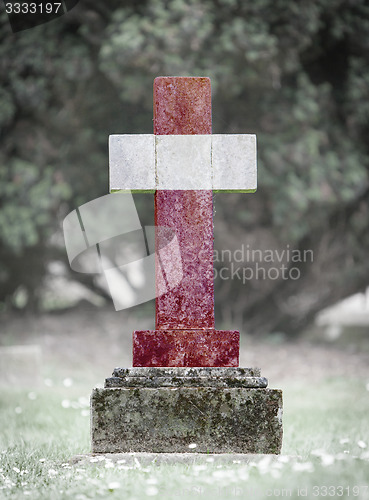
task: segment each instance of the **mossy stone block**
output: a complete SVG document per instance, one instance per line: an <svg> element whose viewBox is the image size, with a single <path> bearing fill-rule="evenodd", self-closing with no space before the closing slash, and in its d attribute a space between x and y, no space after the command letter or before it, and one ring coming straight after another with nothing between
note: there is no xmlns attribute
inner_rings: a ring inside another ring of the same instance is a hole
<svg viewBox="0 0 369 500"><path fill-rule="evenodd" d="M141 387L133 388L120 387L116 388L95 388L91 397L91 424L92 452L98 453L148 452L155 453L187 453L193 451L199 453L241 453L276 454L280 453L282 442L282 391L273 389L259 388L189 387L159 387L153 388ZM196 447L188 446L195 443Z"/></svg>

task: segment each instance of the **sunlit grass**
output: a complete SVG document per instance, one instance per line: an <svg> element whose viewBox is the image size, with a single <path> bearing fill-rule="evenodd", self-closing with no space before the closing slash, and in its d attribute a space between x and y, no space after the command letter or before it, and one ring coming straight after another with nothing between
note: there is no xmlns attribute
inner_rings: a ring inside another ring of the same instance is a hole
<svg viewBox="0 0 369 500"><path fill-rule="evenodd" d="M279 460L272 457L256 457L247 464L230 458L229 464L220 463L217 457L204 456L194 464L158 465L138 459L114 462L107 457L89 457L73 466L70 460L73 456L90 453L88 401L90 387L69 386L48 387L35 391L3 390L0 395L0 498L65 499L85 500L90 498L133 499L156 497L161 499L188 498L212 499L289 497L298 498L332 497L369 499L368 477L369 461L369 393L365 381L341 377L310 385L306 382L294 382L284 386L284 446Z"/></svg>

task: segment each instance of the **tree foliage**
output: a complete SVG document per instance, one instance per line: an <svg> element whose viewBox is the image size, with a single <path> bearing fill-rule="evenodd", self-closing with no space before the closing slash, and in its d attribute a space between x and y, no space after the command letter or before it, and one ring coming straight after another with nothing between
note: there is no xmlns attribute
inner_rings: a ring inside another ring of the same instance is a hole
<svg viewBox="0 0 369 500"><path fill-rule="evenodd" d="M253 248L313 249L314 263L286 263L300 268L301 280L249 280L245 285L239 279L216 282L219 321L228 326L238 320L249 331L279 330L294 332L306 325L320 308L364 287L369 282L368 250L369 134L369 8L364 0L308 0L304 2L261 0L254 2L238 0L195 0L107 1L102 5L86 0L66 15L53 22L15 35L11 34L4 15L1 22L0 121L1 132L0 301L10 297L22 282L35 298L49 260L63 258L52 237L63 215L70 209L107 192L107 136L111 133L150 133L152 114L152 81L158 75L206 75L211 77L213 94L213 132L218 133L256 133L258 137L259 190L256 195L217 195L216 200L216 248L237 249L243 244ZM32 253L35 272L29 274L29 258Z"/></svg>

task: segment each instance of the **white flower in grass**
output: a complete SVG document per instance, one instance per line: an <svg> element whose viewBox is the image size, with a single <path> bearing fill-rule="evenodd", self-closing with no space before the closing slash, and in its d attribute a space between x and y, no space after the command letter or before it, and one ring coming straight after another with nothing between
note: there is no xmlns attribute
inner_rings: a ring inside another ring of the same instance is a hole
<svg viewBox="0 0 369 500"><path fill-rule="evenodd" d="M212 478L219 478L223 477L223 471L221 470L213 470L211 473Z"/></svg>
<svg viewBox="0 0 369 500"><path fill-rule="evenodd" d="M15 483L10 480L10 478L6 477L5 477L3 481L4 481L4 485L6 485L3 487L11 488L16 485L15 484Z"/></svg>
<svg viewBox="0 0 369 500"><path fill-rule="evenodd" d="M88 407L90 406L90 402L88 397L83 396L78 398L78 401L82 408L83 407Z"/></svg>
<svg viewBox="0 0 369 500"><path fill-rule="evenodd" d="M134 467L130 467L126 465L119 465L117 466L118 470L132 470L133 468Z"/></svg>
<svg viewBox="0 0 369 500"><path fill-rule="evenodd" d="M15 411L16 414L21 414L23 410L22 409L22 408L18 406L19 407L16 407L14 411Z"/></svg>
<svg viewBox="0 0 369 500"><path fill-rule="evenodd" d="M48 472L49 477L54 477L59 473L54 469L49 469Z"/></svg>
<svg viewBox="0 0 369 500"><path fill-rule="evenodd" d="M292 469L297 472L313 472L314 470L313 464L311 462L307 462L301 463L302 462L297 462L292 465Z"/></svg>
<svg viewBox="0 0 369 500"><path fill-rule="evenodd" d="M222 478L230 482L236 482L238 478L237 479L237 474L235 469L225 469L221 470L215 471L216 472L219 474L218 477Z"/></svg>
<svg viewBox="0 0 369 500"><path fill-rule="evenodd" d="M335 457L332 455L329 454L325 454L321 456L321 464L324 466L328 466L332 465L335 461Z"/></svg>
<svg viewBox="0 0 369 500"><path fill-rule="evenodd" d="M66 399L61 402L61 406L64 408L69 408L71 406L71 402L68 400Z"/></svg>
<svg viewBox="0 0 369 500"><path fill-rule="evenodd" d="M347 459L347 455L343 452L344 453L337 453L339 454L335 455L335 459L338 460L345 460Z"/></svg>
<svg viewBox="0 0 369 500"><path fill-rule="evenodd" d="M360 440L357 443L360 448L364 449L368 446L367 445L364 441Z"/></svg>
<svg viewBox="0 0 369 500"><path fill-rule="evenodd" d="M273 478L276 479L280 478L281 476L281 472L279 470L275 469L271 469L270 473Z"/></svg>
<svg viewBox="0 0 369 500"><path fill-rule="evenodd" d="M66 387L71 387L73 385L73 381L72 379L68 377L63 380L63 385Z"/></svg>
<svg viewBox="0 0 369 500"><path fill-rule="evenodd" d="M202 484L208 485L207 484L213 485L214 484L214 480L211 475L204 475L201 479ZM188 478L188 476L182 476L182 478L185 482Z"/></svg>
<svg viewBox="0 0 369 500"><path fill-rule="evenodd" d="M119 482L115 481L108 483L108 487L109 491L113 491L120 488L121 486Z"/></svg>
<svg viewBox="0 0 369 500"><path fill-rule="evenodd" d="M283 467L284 466L283 463L276 461L272 464L273 469L281 470Z"/></svg>
<svg viewBox="0 0 369 500"><path fill-rule="evenodd" d="M263 474L267 473L269 470L271 463L272 458L269 456L265 456L257 463L257 467L260 473Z"/></svg>
<svg viewBox="0 0 369 500"><path fill-rule="evenodd" d="M246 467L242 467L244 468L239 469L238 474L239 479L242 481L247 481L249 478L249 472L247 468Z"/></svg>
<svg viewBox="0 0 369 500"><path fill-rule="evenodd" d="M146 495L149 496L156 496L158 494L159 490L154 486L150 486L150 487L146 489Z"/></svg>
<svg viewBox="0 0 369 500"><path fill-rule="evenodd" d="M197 445L196 443L192 443L188 445L188 448L190 449L194 449L198 446Z"/></svg>
<svg viewBox="0 0 369 500"><path fill-rule="evenodd" d="M325 454L326 453L325 450L321 449L316 449L311 452L311 455L317 456L321 456Z"/></svg>
<svg viewBox="0 0 369 500"><path fill-rule="evenodd" d="M47 460L44 458L43 458L39 459L40 464L41 463L43 463Z"/></svg>

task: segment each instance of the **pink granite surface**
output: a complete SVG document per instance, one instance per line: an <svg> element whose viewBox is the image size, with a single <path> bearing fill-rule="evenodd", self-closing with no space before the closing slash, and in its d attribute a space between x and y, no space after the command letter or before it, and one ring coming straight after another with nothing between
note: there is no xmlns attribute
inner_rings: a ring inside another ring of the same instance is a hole
<svg viewBox="0 0 369 500"><path fill-rule="evenodd" d="M208 329L199 330L160 330L134 331L133 336L133 367L141 366L152 367L157 366L172 367L237 367L239 363L239 332Z"/></svg>
<svg viewBox="0 0 369 500"><path fill-rule="evenodd" d="M213 275L213 203L211 191L157 191L155 198L155 225L175 228L181 254L183 278L180 284L168 293L157 297L156 302L156 329L187 329L214 328L214 298ZM158 243L161 234L157 234L156 249L162 246ZM164 270L170 267L164 260L161 265ZM157 284L161 283L157 279Z"/></svg>
<svg viewBox="0 0 369 500"><path fill-rule="evenodd" d="M159 77L154 80L154 135L179 135L212 134L211 99L211 83L209 78L205 77Z"/></svg>
<svg viewBox="0 0 369 500"><path fill-rule="evenodd" d="M162 190L155 193L155 225L173 228L176 232L181 252L183 277L181 284L173 290L156 298L156 329L181 329L214 328L213 251L213 206L212 191L174 191ZM159 77L154 80L154 134L165 135L211 134L211 87L209 78L171 77ZM164 247L159 231L156 236L156 248Z"/></svg>

